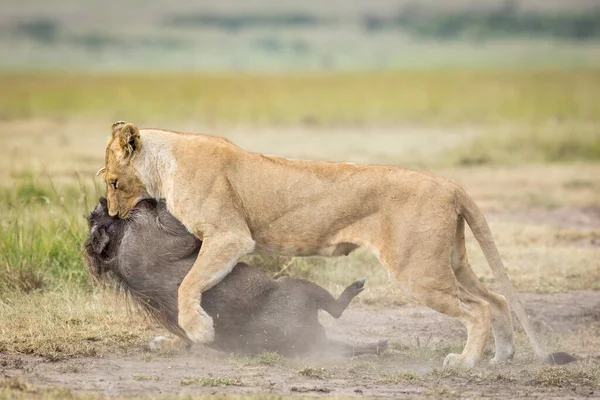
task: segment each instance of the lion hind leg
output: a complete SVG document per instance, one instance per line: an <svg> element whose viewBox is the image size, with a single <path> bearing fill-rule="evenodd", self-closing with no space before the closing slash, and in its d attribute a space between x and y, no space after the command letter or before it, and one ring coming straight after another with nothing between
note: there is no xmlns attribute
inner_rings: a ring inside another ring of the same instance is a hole
<svg viewBox="0 0 600 400"><path fill-rule="evenodd" d="M461 354L449 354L444 361L444 367L459 366L470 368L481 362L491 327L491 312L490 305L482 299L470 293L458 282L450 265L449 260L452 247L451 241L431 241L438 238L436 234L420 235L422 246L419 251L412 251L406 248L402 248L391 251L381 251L380 259L411 298L430 308L460 321L467 329L468 336L466 344Z"/></svg>
<svg viewBox="0 0 600 400"><path fill-rule="evenodd" d="M451 259L451 263L457 279L462 286L472 294L481 298L490 304L492 315L492 328L495 344L495 355L490 363L499 363L508 361L513 358L515 351L512 320L509 306L505 297L495 293L486 288L479 280L472 270L467 258L464 231L464 220L461 218L458 222L457 233Z"/></svg>
<svg viewBox="0 0 600 400"><path fill-rule="evenodd" d="M458 283L453 289L432 289L430 285L411 289L412 295L416 300L430 308L460 321L467 329L467 342L461 354L448 354L443 363L443 367L461 367L470 368L475 366L481 361L489 336L491 325L491 314L490 305L485 301L471 294Z"/></svg>

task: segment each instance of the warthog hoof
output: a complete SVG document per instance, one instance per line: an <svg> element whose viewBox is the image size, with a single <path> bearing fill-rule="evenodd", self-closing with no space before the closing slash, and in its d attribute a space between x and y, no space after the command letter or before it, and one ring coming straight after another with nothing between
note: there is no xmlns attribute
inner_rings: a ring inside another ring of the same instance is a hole
<svg viewBox="0 0 600 400"><path fill-rule="evenodd" d="M366 279L362 279L362 280L357 281L352 284L347 288L348 294L354 297L361 293L364 289L364 285L366 281Z"/></svg>

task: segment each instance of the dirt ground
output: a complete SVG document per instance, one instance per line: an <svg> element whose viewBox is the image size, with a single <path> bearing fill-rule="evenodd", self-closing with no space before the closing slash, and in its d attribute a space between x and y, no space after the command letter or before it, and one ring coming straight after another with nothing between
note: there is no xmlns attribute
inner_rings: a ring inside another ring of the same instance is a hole
<svg viewBox="0 0 600 400"><path fill-rule="evenodd" d="M179 354L155 355L138 348L128 354L108 355L98 358L73 358L54 362L27 356L0 355L0 374L4 377L18 378L37 385L67 387L75 391L89 391L112 395L203 394L220 393L327 394L341 396L355 395L405 397L436 396L495 397L600 397L600 389L596 384L577 381L548 380L545 376L550 370L539 366L531 359L527 344L521 340L518 346L519 355L511 365L500 367L482 367L470 372L443 371L439 368L446 352L458 348L466 336L461 324L421 306L406 305L396 308L375 309L351 307L338 321L321 315L330 337L356 343L374 341L384 338L391 338L391 348L381 356L363 356L350 359L321 359L316 357L286 360L267 354L251 357L229 355L200 347ZM566 293L544 295L524 293L521 297L539 329L552 337L575 337L582 342L568 347L578 348L579 366L569 368L597 368L600 363L600 291L573 291Z"/></svg>

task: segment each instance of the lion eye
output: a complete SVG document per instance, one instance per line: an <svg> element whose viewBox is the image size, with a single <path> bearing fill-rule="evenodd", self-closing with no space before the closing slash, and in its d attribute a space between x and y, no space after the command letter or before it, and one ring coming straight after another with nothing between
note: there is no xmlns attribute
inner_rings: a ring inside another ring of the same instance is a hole
<svg viewBox="0 0 600 400"><path fill-rule="evenodd" d="M118 189L118 181L116 180L112 181L111 180L110 184L113 188L114 189Z"/></svg>

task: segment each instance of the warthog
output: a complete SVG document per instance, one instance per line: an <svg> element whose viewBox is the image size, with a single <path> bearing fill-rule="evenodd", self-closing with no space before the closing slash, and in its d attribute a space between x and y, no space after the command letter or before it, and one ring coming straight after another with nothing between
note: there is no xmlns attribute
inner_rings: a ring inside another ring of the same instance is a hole
<svg viewBox="0 0 600 400"><path fill-rule="evenodd" d="M276 351L288 356L318 352L324 352L347 356L371 353L378 354L387 348L387 339L371 344L355 346L328 339L318 319L318 309L324 310L338 319L352 299L364 289L364 280L355 282L346 288L337 300L322 287L306 280L289 277L271 279L258 268L240 262L225 279L202 295L201 305L214 320L215 339L211 346L220 350L256 353L263 350ZM108 216L106 199L101 197L99 203L88 217L90 232L85 244L85 259L91 273L96 279L113 281L136 301L151 316L155 318L177 337L177 346L192 344L177 321L178 312L177 305L178 287L194 263L202 243L168 212L164 203L149 199L139 202L128 219ZM159 337L152 342L162 348L166 339Z"/></svg>

